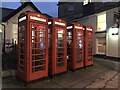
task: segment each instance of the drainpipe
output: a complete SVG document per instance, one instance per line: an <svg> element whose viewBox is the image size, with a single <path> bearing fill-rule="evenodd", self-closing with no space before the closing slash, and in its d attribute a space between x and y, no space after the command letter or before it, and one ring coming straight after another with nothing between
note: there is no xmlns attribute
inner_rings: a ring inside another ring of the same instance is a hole
<svg viewBox="0 0 120 90"><path fill-rule="evenodd" d="M3 54L5 52L5 25L4 24L0 24L4 27L3 32L4 30L4 38L3 49Z"/></svg>

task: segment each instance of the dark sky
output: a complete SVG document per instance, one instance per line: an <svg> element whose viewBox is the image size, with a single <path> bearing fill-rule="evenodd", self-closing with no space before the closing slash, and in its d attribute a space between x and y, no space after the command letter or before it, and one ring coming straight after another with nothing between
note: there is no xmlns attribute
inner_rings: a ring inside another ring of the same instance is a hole
<svg viewBox="0 0 120 90"><path fill-rule="evenodd" d="M45 13L54 17L57 17L58 15L58 9L57 4L57 0L54 0L54 2L33 2L36 7L43 13ZM21 5L20 2L2 2L2 7L10 8L15 9L19 7Z"/></svg>

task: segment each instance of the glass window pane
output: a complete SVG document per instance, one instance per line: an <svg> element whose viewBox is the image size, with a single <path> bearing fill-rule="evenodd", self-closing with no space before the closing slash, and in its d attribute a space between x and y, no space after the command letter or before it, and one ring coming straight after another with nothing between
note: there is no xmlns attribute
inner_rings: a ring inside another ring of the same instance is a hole
<svg viewBox="0 0 120 90"><path fill-rule="evenodd" d="M24 43L24 38L18 38L20 39L20 43Z"/></svg>
<svg viewBox="0 0 120 90"><path fill-rule="evenodd" d="M40 66L42 67L37 67L32 69L32 72L35 72L45 70L45 66Z"/></svg>
<svg viewBox="0 0 120 90"><path fill-rule="evenodd" d="M45 38L39 38L39 42L45 42Z"/></svg>
<svg viewBox="0 0 120 90"><path fill-rule="evenodd" d="M33 62L32 61L32 66L36 66L45 64L45 60L41 60Z"/></svg>
<svg viewBox="0 0 120 90"><path fill-rule="evenodd" d="M20 66L20 70L23 71L24 71L24 67L22 66Z"/></svg>
<svg viewBox="0 0 120 90"><path fill-rule="evenodd" d="M45 43L39 43L38 45L37 43L37 48L45 48L46 47Z"/></svg>
<svg viewBox="0 0 120 90"><path fill-rule="evenodd" d="M67 45L70 45L72 42L72 32L70 31L68 32L67 33Z"/></svg>
<svg viewBox="0 0 120 90"><path fill-rule="evenodd" d="M17 34L18 30L18 24L13 24L12 30L14 31L12 32Z"/></svg>
<svg viewBox="0 0 120 90"><path fill-rule="evenodd" d="M45 36L45 32L40 32L39 35L40 37L44 37Z"/></svg>
<svg viewBox="0 0 120 90"><path fill-rule="evenodd" d="M97 18L98 21L96 22L98 23L97 26L97 31L102 31L106 30L106 13L104 13L97 16Z"/></svg>
<svg viewBox="0 0 120 90"><path fill-rule="evenodd" d="M57 66L64 66L64 48L65 50L64 45L65 47L64 42L64 37L65 33L64 35L64 29L56 28L57 32L56 35L57 33L57 40L56 38L57 42L56 45L57 43L57 49L56 47L57 51L57 64L56 62Z"/></svg>
<svg viewBox="0 0 120 90"><path fill-rule="evenodd" d="M36 55L32 56L32 58L33 62L35 60L42 60L43 59L44 60L45 59L45 55Z"/></svg>
<svg viewBox="0 0 120 90"><path fill-rule="evenodd" d="M38 49L39 50L33 49L32 52L32 54L44 54L45 53L45 49L42 50Z"/></svg>

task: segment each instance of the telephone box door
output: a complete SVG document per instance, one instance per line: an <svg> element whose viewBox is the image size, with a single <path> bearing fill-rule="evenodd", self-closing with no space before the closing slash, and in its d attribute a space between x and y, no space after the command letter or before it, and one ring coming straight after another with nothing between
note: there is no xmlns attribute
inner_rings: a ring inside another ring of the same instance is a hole
<svg viewBox="0 0 120 90"><path fill-rule="evenodd" d="M78 23L73 23L67 27L68 31L67 29L67 47L68 51L67 49L68 54L67 52L68 56L68 68L73 70L78 69L83 67L84 61L84 47L83 49L84 41L84 36L83 25L82 25Z"/></svg>
<svg viewBox="0 0 120 90"><path fill-rule="evenodd" d="M64 28L56 27L55 28L55 34L56 42L55 46L56 50L55 48L56 52L55 50L56 54L55 57L56 55L56 66L55 64L56 68L55 73L60 73L66 71L67 66L66 53L67 55L66 48L66 30Z"/></svg>
<svg viewBox="0 0 120 90"><path fill-rule="evenodd" d="M93 32L92 29L93 31L92 27L88 26L86 26L85 35L85 66L88 66L93 65Z"/></svg>
<svg viewBox="0 0 120 90"><path fill-rule="evenodd" d="M30 37L31 47L30 45L31 49L30 47L31 50L30 51L32 55L30 55L30 78L31 80L44 77L48 75L48 38L47 40L48 36L48 32L47 28L48 29L46 25L34 23L30 23L31 29L31 36L33 37Z"/></svg>
<svg viewBox="0 0 120 90"><path fill-rule="evenodd" d="M74 63L75 63L74 67L75 65L75 69L82 67L83 67L84 51L83 53L83 35L84 37L83 28L82 30L76 29L75 32L74 37L75 37L74 41L75 39L74 43L75 47L75 52L74 50L75 54L74 53L75 57L74 55L75 60Z"/></svg>
<svg viewBox="0 0 120 90"><path fill-rule="evenodd" d="M24 21L23 23L19 23L18 36L18 73L19 77L23 79L24 80L28 79L27 78L26 67L27 67L26 62L27 61L25 61L27 57L26 56L26 49L25 51L26 47L26 35L27 37L26 32L26 26Z"/></svg>
<svg viewBox="0 0 120 90"><path fill-rule="evenodd" d="M18 68L17 75L22 79L27 82L29 82L36 79L42 78L48 76L48 18L42 14L35 12L28 11L21 13L19 17L18 18L18 27L19 25L18 34Z"/></svg>
<svg viewBox="0 0 120 90"><path fill-rule="evenodd" d="M67 33L67 56L68 54L67 59L67 68L70 69L74 67L74 62L73 64L74 58L73 52L74 54L73 45L74 47L73 42L73 32L70 28L70 31L68 28Z"/></svg>

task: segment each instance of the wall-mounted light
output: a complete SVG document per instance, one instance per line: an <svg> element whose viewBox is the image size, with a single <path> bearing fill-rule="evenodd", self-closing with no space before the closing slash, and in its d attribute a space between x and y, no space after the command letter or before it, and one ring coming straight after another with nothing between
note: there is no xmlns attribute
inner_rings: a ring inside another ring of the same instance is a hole
<svg viewBox="0 0 120 90"><path fill-rule="evenodd" d="M0 28L0 33L2 33L2 30Z"/></svg>
<svg viewBox="0 0 120 90"><path fill-rule="evenodd" d="M118 35L118 28L112 28L113 30L112 35Z"/></svg>
<svg viewBox="0 0 120 90"><path fill-rule="evenodd" d="M112 35L118 35L118 31L117 33L112 33Z"/></svg>
<svg viewBox="0 0 120 90"><path fill-rule="evenodd" d="M113 42L117 41L118 43L118 34L119 28L117 28L111 27L108 31L107 36L108 40L112 41Z"/></svg>

